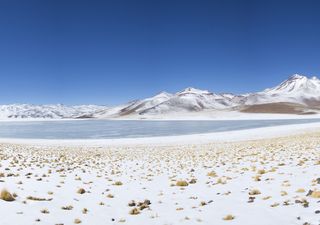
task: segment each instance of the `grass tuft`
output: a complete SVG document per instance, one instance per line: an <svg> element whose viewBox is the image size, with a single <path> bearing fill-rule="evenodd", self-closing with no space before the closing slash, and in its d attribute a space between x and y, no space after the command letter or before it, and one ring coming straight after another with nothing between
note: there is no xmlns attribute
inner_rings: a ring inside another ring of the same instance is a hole
<svg viewBox="0 0 320 225"><path fill-rule="evenodd" d="M2 200L10 202L15 200L15 199L11 193L5 189L3 189L0 194L0 199L2 199Z"/></svg>
<svg viewBox="0 0 320 225"><path fill-rule="evenodd" d="M223 220L227 220L226 221L230 220L234 220L235 218L235 216L228 214L230 215L226 215L224 218L223 216Z"/></svg>
<svg viewBox="0 0 320 225"><path fill-rule="evenodd" d="M176 182L176 186L178 186L182 187L187 186L189 185L187 181L181 180Z"/></svg>

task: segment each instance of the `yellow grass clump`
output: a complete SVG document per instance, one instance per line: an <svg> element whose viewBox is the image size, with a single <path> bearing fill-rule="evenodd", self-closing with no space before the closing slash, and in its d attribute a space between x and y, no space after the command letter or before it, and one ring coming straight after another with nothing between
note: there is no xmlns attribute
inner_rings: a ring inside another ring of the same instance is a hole
<svg viewBox="0 0 320 225"><path fill-rule="evenodd" d="M261 175L266 173L267 172L263 169L260 170L259 169L257 173Z"/></svg>
<svg viewBox="0 0 320 225"><path fill-rule="evenodd" d="M261 199L266 200L273 198L270 196L266 196Z"/></svg>
<svg viewBox="0 0 320 225"><path fill-rule="evenodd" d="M253 177L253 180L256 181L261 181L261 175L257 175Z"/></svg>
<svg viewBox="0 0 320 225"><path fill-rule="evenodd" d="M42 209L40 212L44 214L49 214L49 210L47 209Z"/></svg>
<svg viewBox="0 0 320 225"><path fill-rule="evenodd" d="M181 180L176 182L176 186L182 186L180 187L187 186L189 185L187 181Z"/></svg>
<svg viewBox="0 0 320 225"><path fill-rule="evenodd" d="M228 214L230 215L226 215L224 218L223 216L223 220L234 220L235 218L235 216Z"/></svg>
<svg viewBox="0 0 320 225"><path fill-rule="evenodd" d="M277 203L272 203L274 204L270 205L270 207L274 207L272 208L279 206L281 204Z"/></svg>
<svg viewBox="0 0 320 225"><path fill-rule="evenodd" d="M81 189L78 189L77 193L80 194L84 194L86 192L84 188L79 188Z"/></svg>
<svg viewBox="0 0 320 225"><path fill-rule="evenodd" d="M140 210L137 208L132 208L134 209L130 210L129 214L133 215L137 215L140 214Z"/></svg>
<svg viewBox="0 0 320 225"><path fill-rule="evenodd" d="M258 195L262 193L257 189L254 189L250 191L249 194L250 195Z"/></svg>
<svg viewBox="0 0 320 225"><path fill-rule="evenodd" d="M83 214L87 214L88 210L87 208L83 208L82 211Z"/></svg>
<svg viewBox="0 0 320 225"><path fill-rule="evenodd" d="M40 201L50 201L53 199L51 198L49 199L36 197L30 196L29 197L28 195L27 200Z"/></svg>
<svg viewBox="0 0 320 225"><path fill-rule="evenodd" d="M110 194L108 194L107 197L110 198L114 198L114 195Z"/></svg>
<svg viewBox="0 0 320 225"><path fill-rule="evenodd" d="M212 177L217 177L217 175L215 171L210 171L212 172L207 173L207 176Z"/></svg>
<svg viewBox="0 0 320 225"><path fill-rule="evenodd" d="M65 206L61 207L61 209L66 210L72 210L73 208L73 206L71 205L67 205L69 206Z"/></svg>
<svg viewBox="0 0 320 225"><path fill-rule="evenodd" d="M281 192L281 196L285 196L289 194L285 191L281 191L280 194Z"/></svg>
<svg viewBox="0 0 320 225"><path fill-rule="evenodd" d="M299 190L298 188L296 192L299 193L304 193L305 191L305 189L301 188L299 188Z"/></svg>
<svg viewBox="0 0 320 225"><path fill-rule="evenodd" d="M320 198L320 191L312 191L311 195L310 196L314 198Z"/></svg>
<svg viewBox="0 0 320 225"><path fill-rule="evenodd" d="M124 184L120 181L116 181L114 184L114 185L119 186L123 185Z"/></svg>
<svg viewBox="0 0 320 225"><path fill-rule="evenodd" d="M0 193L0 199L6 201L11 202L9 201L14 201L15 199L11 193L5 189L3 189Z"/></svg>

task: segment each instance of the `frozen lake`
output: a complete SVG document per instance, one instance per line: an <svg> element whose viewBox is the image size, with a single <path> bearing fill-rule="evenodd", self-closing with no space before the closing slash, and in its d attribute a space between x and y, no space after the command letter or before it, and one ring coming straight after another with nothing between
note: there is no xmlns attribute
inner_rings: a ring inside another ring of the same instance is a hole
<svg viewBox="0 0 320 225"><path fill-rule="evenodd" d="M292 119L288 120L237 120L215 121L122 121L100 120L57 121L25 122L0 122L0 138L15 138L38 139L100 139L123 138L145 137L168 136L192 134L217 132L238 130L265 127L284 125L320 122L320 119Z"/></svg>

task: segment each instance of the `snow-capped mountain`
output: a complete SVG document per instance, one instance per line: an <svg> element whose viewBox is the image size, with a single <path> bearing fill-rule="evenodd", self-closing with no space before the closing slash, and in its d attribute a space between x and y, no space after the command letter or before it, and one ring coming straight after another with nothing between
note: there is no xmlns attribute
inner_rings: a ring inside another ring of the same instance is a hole
<svg viewBox="0 0 320 225"><path fill-rule="evenodd" d="M248 105L260 104L280 102L284 102L295 103L309 106L313 106L317 105L320 106L320 81L317 77L308 78L305 76L303 76L296 74L283 82L279 85L275 87L267 89L261 92L254 93L249 95L245 98L245 104Z"/></svg>
<svg viewBox="0 0 320 225"><path fill-rule="evenodd" d="M140 113L145 110L152 108L168 100L172 97L172 94L166 92L162 92L152 97L141 100L138 100L127 103L127 104L111 108L103 111L98 114L97 117L101 118L105 118L123 116L131 114L136 114Z"/></svg>
<svg viewBox="0 0 320 225"><path fill-rule="evenodd" d="M296 74L275 87L266 89L260 92L240 95L236 95L229 93L218 94L203 90L192 88L187 88L182 91L172 94L166 92L162 92L152 97L140 100L133 101L119 106L111 107L92 105L69 106L61 105L36 105L22 104L0 105L0 119L15 118L37 118L48 119L77 118L115 118L128 116L143 115L141 116L176 113L222 111L226 110L231 111L281 113L290 113L307 114L319 112L320 108L320 81L317 77L308 78L304 76Z"/></svg>
<svg viewBox="0 0 320 225"><path fill-rule="evenodd" d="M260 92L240 95L229 94L218 94L212 93L206 90L201 90L193 88L188 88L171 96L168 100L167 100L150 108L138 111L140 115L152 115L172 113L183 112L195 112L213 110L237 110L251 112L248 106L255 106L254 112L279 113L314 113L313 109L320 110L320 81L317 77L308 78L305 76L295 74L277 86Z"/></svg>
<svg viewBox="0 0 320 225"><path fill-rule="evenodd" d="M85 118L92 117L96 113L107 108L104 106L89 105L67 106L59 104L55 105L43 105L21 104L12 104L10 105L0 105L0 119L6 119L10 118L25 119L35 118L44 119L52 119L75 118Z"/></svg>
<svg viewBox="0 0 320 225"><path fill-rule="evenodd" d="M167 101L172 98L173 95L169 93L165 92L161 92L155 96L141 100L135 102L128 106L129 107L124 108L120 111L120 115L125 115L133 113L140 113L144 111L157 106L162 103Z"/></svg>
<svg viewBox="0 0 320 225"><path fill-rule="evenodd" d="M195 112L204 110L209 109L224 109L229 107L234 106L231 100L234 97L230 95L225 95L215 94L210 92L206 90L201 90L193 88L186 88L186 89L171 96L165 101L151 108L146 109L140 112L141 115L148 114L160 114L174 112Z"/></svg>

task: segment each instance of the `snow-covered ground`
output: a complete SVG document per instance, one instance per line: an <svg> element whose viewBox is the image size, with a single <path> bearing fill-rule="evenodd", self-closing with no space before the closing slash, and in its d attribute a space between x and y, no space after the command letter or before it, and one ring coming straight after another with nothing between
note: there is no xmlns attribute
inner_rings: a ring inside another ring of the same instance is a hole
<svg viewBox="0 0 320 225"><path fill-rule="evenodd" d="M22 144L4 143L0 145L0 190L4 188L13 195L14 201L0 200L0 225L51 224L86 224L90 225L119 224L142 225L193 224L276 225L319 224L320 172L320 124L314 124L294 125L215 134L191 136L168 140L166 138L124 142L124 143L90 146L85 142L77 143L49 142Z"/></svg>

